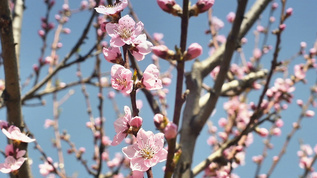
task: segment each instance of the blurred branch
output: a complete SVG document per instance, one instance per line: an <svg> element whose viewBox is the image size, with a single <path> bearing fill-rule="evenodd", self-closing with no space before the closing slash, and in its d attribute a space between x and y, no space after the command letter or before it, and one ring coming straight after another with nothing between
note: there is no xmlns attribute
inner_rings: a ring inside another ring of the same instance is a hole
<svg viewBox="0 0 317 178"><path fill-rule="evenodd" d="M220 71L214 85L209 98L204 106L200 107L199 104L200 93L202 85L202 81L206 74L206 66L209 66L205 63L196 61L193 66L191 73L187 75L186 85L190 91L186 104L183 115L183 122L181 131L180 146L182 152L177 169L175 172L176 176L192 177L191 165L196 141L199 134L206 122L214 108L221 93L221 90L227 74L230 64L233 53L236 50L237 42L240 38L241 33L239 33L244 16L245 10L247 4L247 0L238 1L238 6L236 10L236 17L233 24L231 31L227 38L227 42L224 46L223 44L215 54L219 54L220 49L224 49L223 56L223 60L219 61L221 65Z"/></svg>
<svg viewBox="0 0 317 178"><path fill-rule="evenodd" d="M236 43L238 46L238 43L246 34L250 29L263 11L264 11L271 0L257 0L253 5L246 15L244 17ZM214 68L220 64L224 54L225 50L225 43L223 43L219 48L219 49L215 51L215 54L214 54L202 62L202 67L203 65L202 72L202 76L204 77L208 75Z"/></svg>
<svg viewBox="0 0 317 178"><path fill-rule="evenodd" d="M70 58L70 57L78 51L80 46L83 44L84 40L85 40L90 28L91 28L91 25L96 14L96 13L97 12L93 11L91 16L82 34L79 39L75 45L72 49L63 60L62 62L58 64L56 68L40 82L37 84L28 92L22 97L22 102L24 102L26 100L31 98L37 90L38 90L50 80L59 70L65 67L66 63Z"/></svg>
<svg viewBox="0 0 317 178"><path fill-rule="evenodd" d="M24 0L16 0L15 2L13 14L13 21L12 25L13 27L13 31L15 46L18 69L18 73L19 71L19 61L20 55L21 37L21 31L23 16L24 11L25 7L24 4Z"/></svg>

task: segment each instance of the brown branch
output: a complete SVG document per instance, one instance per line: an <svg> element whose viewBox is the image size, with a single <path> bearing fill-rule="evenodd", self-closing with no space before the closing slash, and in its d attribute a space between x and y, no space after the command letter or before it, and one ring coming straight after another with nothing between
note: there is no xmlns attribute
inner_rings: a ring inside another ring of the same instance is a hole
<svg viewBox="0 0 317 178"><path fill-rule="evenodd" d="M12 19L11 14L7 0L0 0L0 35L3 61L5 77L5 90L3 94L4 100L6 104L7 112L7 119L9 123L14 125L18 127L23 131L24 125L22 117L21 104L21 95L19 81L18 64L15 49L13 34ZM25 161L21 167L16 175L11 174L10 177L32 177L31 172L28 161ZM19 149L27 151L27 144L20 144ZM27 157L27 152L25 156Z"/></svg>

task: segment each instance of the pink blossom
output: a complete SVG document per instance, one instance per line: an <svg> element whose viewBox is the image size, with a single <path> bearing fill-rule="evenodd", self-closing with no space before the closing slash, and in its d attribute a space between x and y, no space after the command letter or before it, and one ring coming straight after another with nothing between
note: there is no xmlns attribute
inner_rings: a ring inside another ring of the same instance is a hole
<svg viewBox="0 0 317 178"><path fill-rule="evenodd" d="M42 176L46 176L53 172L54 171L54 167L49 163L46 161L45 160L44 164L39 164L39 171ZM53 160L49 157L48 160L51 161Z"/></svg>
<svg viewBox="0 0 317 178"><path fill-rule="evenodd" d="M233 23L233 22L235 18L235 13L234 12L230 12L227 16L227 21L231 23Z"/></svg>
<svg viewBox="0 0 317 178"><path fill-rule="evenodd" d="M224 27L224 22L220 19L214 16L212 18L212 24L214 27L216 31L217 31Z"/></svg>
<svg viewBox="0 0 317 178"><path fill-rule="evenodd" d="M214 5L215 0L198 0L196 4L199 10L199 13L205 12L206 11Z"/></svg>
<svg viewBox="0 0 317 178"><path fill-rule="evenodd" d="M118 47L120 47L126 44L128 45L133 44L133 40L138 36L140 35L144 27L144 25L140 20L137 24L129 15L125 15L125 16L119 19L118 23L107 23L106 26L106 30L111 38L110 42L111 46Z"/></svg>
<svg viewBox="0 0 317 178"><path fill-rule="evenodd" d="M111 83L113 88L119 90L124 93L129 94L130 94L133 88L132 72L124 67L118 64L116 64L112 66L111 71Z"/></svg>
<svg viewBox="0 0 317 178"><path fill-rule="evenodd" d="M172 122L169 122L166 126L164 130L164 132L166 139L171 139L176 137L178 131L177 130L178 126L177 128L177 125Z"/></svg>
<svg viewBox="0 0 317 178"><path fill-rule="evenodd" d="M9 139L23 142L27 143L35 141L35 139L32 139L27 136L23 133L21 133L20 129L18 127L11 125L7 130L3 128L2 131Z"/></svg>
<svg viewBox="0 0 317 178"><path fill-rule="evenodd" d="M144 34L142 34L138 36L131 42L133 42L132 47L129 49L132 54L135 58L136 60L140 61L144 59L144 56L152 51L153 44L150 42L146 40L146 35Z"/></svg>
<svg viewBox="0 0 317 178"><path fill-rule="evenodd" d="M128 3L128 0L122 0L121 2L117 3L113 6L108 6L106 7L102 5L101 5L98 7L94 9L99 13L106 15L113 15L119 12L123 11L123 9L127 7Z"/></svg>
<svg viewBox="0 0 317 178"><path fill-rule="evenodd" d="M153 132L149 131L145 131L141 128L137 134L137 142L134 144L123 148L122 151L131 161L130 162L130 168L134 171L141 171L143 172L154 166L159 162L162 162L166 160L167 155L167 151L164 147L163 149L164 143L164 134L160 133L158 133L154 135Z"/></svg>
<svg viewBox="0 0 317 178"><path fill-rule="evenodd" d="M105 59L109 62L119 64L123 62L123 61L120 49L119 47L113 47L105 48L104 46L103 51L103 52Z"/></svg>
<svg viewBox="0 0 317 178"><path fill-rule="evenodd" d="M0 172L5 173L9 173L11 172L19 169L27 158L20 157L16 159L12 156L8 156L7 158L6 156L5 163L1 163L0 166Z"/></svg>
<svg viewBox="0 0 317 178"><path fill-rule="evenodd" d="M184 60L190 60L196 58L202 54L202 46L197 43L192 43L188 48L184 56Z"/></svg>
<svg viewBox="0 0 317 178"><path fill-rule="evenodd" d="M160 78L159 80L159 71L156 65L152 64L150 64L145 70L142 79L142 83L145 87L146 89L150 90L161 89L162 87L162 82Z"/></svg>
<svg viewBox="0 0 317 178"><path fill-rule="evenodd" d="M306 73L305 73L303 65L298 64L294 66L294 74L297 79L302 80L306 77Z"/></svg>
<svg viewBox="0 0 317 178"><path fill-rule="evenodd" d="M111 144L112 146L116 146L117 145L130 133L134 131L134 129L137 129L141 127L142 123L142 118L137 116L137 117L132 118L130 108L127 106L125 106L124 109L125 114L124 116L117 119L114 123L114 127L117 134L114 136L113 141Z"/></svg>

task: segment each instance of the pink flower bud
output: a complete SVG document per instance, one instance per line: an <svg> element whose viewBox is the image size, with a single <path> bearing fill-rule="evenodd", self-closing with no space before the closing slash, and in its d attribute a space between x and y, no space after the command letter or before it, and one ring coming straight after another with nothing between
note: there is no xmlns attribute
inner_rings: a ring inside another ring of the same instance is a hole
<svg viewBox="0 0 317 178"><path fill-rule="evenodd" d="M172 7L176 4L175 0L157 0L157 2L160 8L164 11L170 13L172 12Z"/></svg>
<svg viewBox="0 0 317 178"><path fill-rule="evenodd" d="M161 114L155 114L153 119L154 121L155 126L159 129L161 126L161 125L164 121L164 116Z"/></svg>
<svg viewBox="0 0 317 178"><path fill-rule="evenodd" d="M156 46L152 47L152 52L157 56L163 59L167 59L175 54L173 51L169 50L167 46L163 45L158 45L160 46Z"/></svg>
<svg viewBox="0 0 317 178"><path fill-rule="evenodd" d="M230 12L227 16L227 20L229 23L233 23L233 22L235 18L235 13L234 12Z"/></svg>
<svg viewBox="0 0 317 178"><path fill-rule="evenodd" d="M279 24L279 28L282 32L286 27L286 24L281 24L280 26Z"/></svg>
<svg viewBox="0 0 317 178"><path fill-rule="evenodd" d="M105 146L109 146L111 143L112 142L109 137L105 136L103 136L102 139L102 144Z"/></svg>
<svg viewBox="0 0 317 178"><path fill-rule="evenodd" d="M141 117L137 116L133 118L132 118L130 122L130 126L137 128L140 128L142 125L143 119Z"/></svg>
<svg viewBox="0 0 317 178"><path fill-rule="evenodd" d="M258 48L255 48L253 52L253 56L255 59L259 59L262 55L262 51Z"/></svg>
<svg viewBox="0 0 317 178"><path fill-rule="evenodd" d="M252 158L253 162L257 163L257 164L262 162L263 158L263 156L261 155L257 156L253 156Z"/></svg>
<svg viewBox="0 0 317 178"><path fill-rule="evenodd" d="M286 11L286 16L291 16L293 13L293 8L288 8Z"/></svg>
<svg viewBox="0 0 317 178"><path fill-rule="evenodd" d="M202 50L203 50L201 46L202 45L200 45L197 43L192 43L188 48L186 53L185 51L184 60L190 60L196 58L202 54Z"/></svg>
<svg viewBox="0 0 317 178"><path fill-rule="evenodd" d="M45 31L43 30L39 30L38 33L40 37L44 37L45 33Z"/></svg>
<svg viewBox="0 0 317 178"><path fill-rule="evenodd" d="M196 4L197 8L198 6L199 13L200 13L204 12L208 10L213 6L215 1L213 0L198 0Z"/></svg>
<svg viewBox="0 0 317 178"><path fill-rule="evenodd" d="M33 64L33 70L36 72L38 72L39 68L40 67L36 64Z"/></svg>
<svg viewBox="0 0 317 178"><path fill-rule="evenodd" d="M83 153L87 150L83 147L80 147L79 150L82 154Z"/></svg>
<svg viewBox="0 0 317 178"><path fill-rule="evenodd" d="M81 1L81 7L79 8L83 9L86 9L88 6L88 2L86 0L82 0L84 1Z"/></svg>
<svg viewBox="0 0 317 178"><path fill-rule="evenodd" d="M256 128L256 132L262 137L264 137L268 136L269 132L266 128Z"/></svg>
<svg viewBox="0 0 317 178"><path fill-rule="evenodd" d="M306 48L307 44L306 42L301 42L300 45L301 48Z"/></svg>
<svg viewBox="0 0 317 178"><path fill-rule="evenodd" d="M274 2L272 5L272 9L276 9L278 7L278 3Z"/></svg>
<svg viewBox="0 0 317 178"><path fill-rule="evenodd" d="M166 139L171 139L176 137L177 133L177 125L171 122L169 122L166 127L165 126L164 132Z"/></svg>
<svg viewBox="0 0 317 178"><path fill-rule="evenodd" d="M257 31L262 33L266 30L265 29L263 26L259 25L257 27Z"/></svg>
<svg viewBox="0 0 317 178"><path fill-rule="evenodd" d="M220 118L218 121L218 125L221 127L225 127L226 126L228 122L226 118Z"/></svg>
<svg viewBox="0 0 317 178"><path fill-rule="evenodd" d="M62 6L63 10L66 10L64 11L69 10L69 5L67 4L63 4Z"/></svg>
<svg viewBox="0 0 317 178"><path fill-rule="evenodd" d="M108 98L111 99L113 99L115 96L116 95L114 91L110 91L108 94Z"/></svg>
<svg viewBox="0 0 317 178"><path fill-rule="evenodd" d="M280 136L281 134L281 129L277 127L278 128L274 128L272 131L272 134L276 136Z"/></svg>
<svg viewBox="0 0 317 178"><path fill-rule="evenodd" d="M311 110L307 110L305 114L307 117L313 117L315 114L315 112Z"/></svg>
<svg viewBox="0 0 317 178"><path fill-rule="evenodd" d="M72 31L68 28L64 28L63 31L63 33L68 34Z"/></svg>
<svg viewBox="0 0 317 178"><path fill-rule="evenodd" d="M281 127L285 124L284 123L282 119L277 119L275 123L275 124L277 127Z"/></svg>

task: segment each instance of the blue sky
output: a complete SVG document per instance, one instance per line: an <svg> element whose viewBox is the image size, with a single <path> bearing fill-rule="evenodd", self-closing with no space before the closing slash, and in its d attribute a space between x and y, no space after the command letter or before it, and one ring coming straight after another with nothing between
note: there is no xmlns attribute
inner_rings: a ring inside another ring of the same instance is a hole
<svg viewBox="0 0 317 178"><path fill-rule="evenodd" d="M317 0L304 0L302 1L288 1L286 7L291 7L295 10L293 14L286 22L287 28L283 33L279 60L288 59L298 51L300 42L305 41L309 49L313 46L316 39L317 29ZM44 1L27 1L22 30L21 53L21 82L25 81L32 71L32 65L37 62L42 44L41 40L37 34L41 24L40 18L45 15ZM82 146L86 147L87 153L83 156L91 163L92 137L91 132L84 126L88 119L84 97L79 86L73 88L76 92L61 107L60 130L66 130L71 135L71 139L78 147ZM144 24L147 31L151 34L156 32L164 33L164 42L169 48L173 49L175 45L179 45L180 19L162 12L154 0L150 1L134 0L132 4L139 18ZM304 119L302 127L292 140L285 155L271 177L296 177L302 174L303 170L299 168L296 153L299 149L299 140L314 147L317 142L316 138L317 132L315 128L317 124L316 118ZM57 160L56 150L52 148L51 140L55 137L52 129L44 129L43 125L46 118L53 118L52 107L52 96L48 95L43 98L47 101L45 106L23 108L23 116L28 126L34 134L42 147L53 160ZM261 173L266 173L268 168L272 163L272 157L280 151L281 146L290 130L293 122L297 120L301 109L294 103L282 114L284 125L281 136L273 139L274 149L269 151L268 158L264 163ZM58 55L62 57L66 55L80 35L91 12L85 12L72 15L69 22L64 25L72 30L70 35L61 35L62 48L58 50ZM198 42L203 46L204 51L200 58L201 60L208 57L208 50L207 45L211 37L203 33L208 29L207 13L190 19L187 47L190 43ZM246 164L233 171L241 177L254 177L255 165L251 160L252 156L260 154L263 148L263 138L255 136L255 143L247 149ZM213 10L213 14L225 22L225 27L218 33L226 36L231 26L225 19L228 12L235 11L236 1L229 2L221 0L216 0ZM211 151L205 140L209 136L205 127L198 139L193 166L203 160ZM298 84L294 95L294 100L301 98L307 100L309 92L308 86L312 85L316 79L316 71L312 70L307 75L307 84ZM104 109L106 120L106 133L111 139L114 135L113 123L117 116L113 111L111 102L105 98ZM79 177L88 177L82 166L78 163L73 155L65 156L66 169L69 175L75 172L79 172ZM140 115L144 120L144 129L154 131L153 120L153 115L144 101L144 109L141 110ZM29 148L31 157L34 163L32 169L35 177L40 177L37 166L41 163L39 152L33 149L34 144L30 144ZM60 72L57 76L63 81L68 82L76 80L76 66ZM247 60L251 57L254 46L254 26L247 35L248 42L244 49ZM93 109L93 115L97 118L98 89L87 85ZM217 106L217 112L210 120L216 124L218 119L225 116L222 104L228 98L222 98ZM168 96L168 117L172 117L174 90L176 84L172 84ZM91 32L80 50L83 55L94 41L95 35ZM81 66L84 75L88 76L92 72L93 58ZM120 110L123 111L124 105L130 105L130 100L117 94L116 99ZM57 1L49 19L56 24L53 16L62 5L62 1ZM272 52L262 58L263 66L269 66L272 58ZM161 177L163 163L153 168L155 177ZM110 148L110 157L113 158L115 152L120 152L124 144ZM145 59L139 63L142 69L152 62L149 54ZM112 65L104 60L102 64L102 70L107 73ZM70 1L70 9L79 8L79 1ZM250 100L258 101L258 93L252 93ZM3 144L0 144L0 149L4 149L6 143L4 136L0 136ZM261 22L267 24L267 11L263 14ZM274 45L275 37L271 35L267 44ZM0 112L0 119L5 120L5 112L2 108ZM293 63L304 63L304 58L297 58ZM48 46L52 42L53 32L49 33ZM160 62L161 66L167 69L168 65L165 61ZM144 94L138 93L137 98L144 100ZM68 91L58 93L59 98L63 97ZM211 84L211 78L206 77L205 82ZM26 93L31 87L23 89L22 94ZM190 61L186 66L186 71L190 70ZM103 93L105 96L110 89L105 89ZM50 54L50 48L47 48L46 56ZM280 5L275 14L280 14ZM278 23L274 23L271 28L276 28ZM248 8L252 5L253 1L249 1ZM37 100L33 100L28 103L37 103ZM127 14L129 10L125 10L122 14ZM43 69L42 77L47 73ZM67 144L63 144L63 148L68 148ZM174 70L173 77L177 76ZM179 4L183 1L176 0ZM0 77L4 78L2 72ZM109 41L109 37L104 40Z"/></svg>

